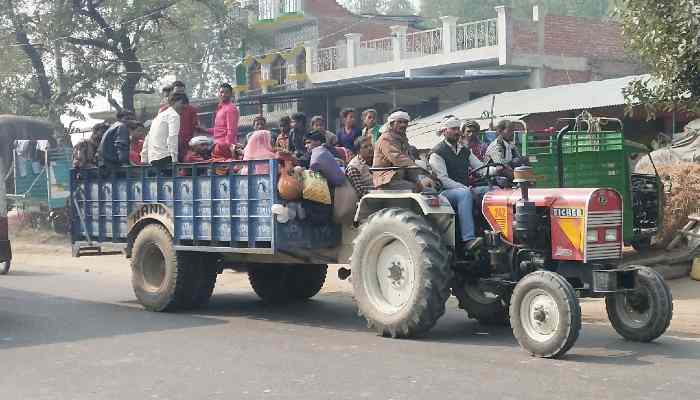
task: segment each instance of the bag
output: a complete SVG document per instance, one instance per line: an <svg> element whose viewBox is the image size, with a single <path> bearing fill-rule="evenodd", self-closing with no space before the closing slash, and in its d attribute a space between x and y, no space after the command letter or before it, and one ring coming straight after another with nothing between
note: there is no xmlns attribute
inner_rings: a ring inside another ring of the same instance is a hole
<svg viewBox="0 0 700 400"><path fill-rule="evenodd" d="M346 177L344 185L335 187L334 191L333 214L333 222L340 224L353 222L359 199L358 193Z"/></svg>
<svg viewBox="0 0 700 400"><path fill-rule="evenodd" d="M317 172L309 170L305 170L303 173L303 184L302 197L304 199L327 205L331 205L332 203L330 191L327 181L323 175Z"/></svg>

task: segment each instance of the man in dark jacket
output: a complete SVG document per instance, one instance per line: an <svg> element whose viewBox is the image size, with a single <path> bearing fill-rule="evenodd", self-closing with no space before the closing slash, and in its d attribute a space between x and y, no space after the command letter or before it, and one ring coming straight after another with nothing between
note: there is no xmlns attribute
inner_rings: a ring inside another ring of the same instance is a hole
<svg viewBox="0 0 700 400"><path fill-rule="evenodd" d="M305 142L305 138L307 133L306 120L306 116L302 113L296 113L292 115L291 128L289 136L289 151L300 159L306 153Z"/></svg>
<svg viewBox="0 0 700 400"><path fill-rule="evenodd" d="M117 122L110 127L103 135L98 151L98 163L100 167L115 168L120 166L129 164L130 142L130 138L139 134L139 129L143 125L136 120L126 119Z"/></svg>

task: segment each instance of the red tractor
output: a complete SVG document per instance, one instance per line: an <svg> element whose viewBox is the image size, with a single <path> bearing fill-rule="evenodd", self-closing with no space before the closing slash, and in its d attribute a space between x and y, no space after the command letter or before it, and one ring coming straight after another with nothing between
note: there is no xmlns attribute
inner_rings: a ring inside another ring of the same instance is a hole
<svg viewBox="0 0 700 400"><path fill-rule="evenodd" d="M570 189L531 189L532 171L528 166L516 169L514 182L519 187L489 191L483 198L481 213L485 223L482 229L485 245L470 259L456 258L454 215L448 203L439 197L405 192L373 192L362 198L355 222L365 221L354 242L351 264L355 296L360 312L381 335L405 337L428 331L444 312L445 302L452 292L470 317L487 324L510 324L520 345L534 356L558 358L570 349L578 338L582 322L578 297L605 297L608 316L615 330L626 339L645 342L656 339L666 331L672 317L672 297L661 275L647 267L618 267L622 254L623 203L620 194L614 190L602 188Z"/></svg>

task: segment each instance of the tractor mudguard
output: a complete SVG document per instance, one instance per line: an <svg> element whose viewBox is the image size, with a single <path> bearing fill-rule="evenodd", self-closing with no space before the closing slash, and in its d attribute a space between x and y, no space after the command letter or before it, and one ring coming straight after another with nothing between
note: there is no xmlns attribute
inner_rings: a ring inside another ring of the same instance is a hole
<svg viewBox="0 0 700 400"><path fill-rule="evenodd" d="M455 245L455 213L447 199L437 194L426 195L407 191L372 191L360 200L355 216L354 221L355 225L359 225L364 221L372 214L382 209L391 208L401 208L411 210L417 214L424 216L433 223L439 231L449 247Z"/></svg>

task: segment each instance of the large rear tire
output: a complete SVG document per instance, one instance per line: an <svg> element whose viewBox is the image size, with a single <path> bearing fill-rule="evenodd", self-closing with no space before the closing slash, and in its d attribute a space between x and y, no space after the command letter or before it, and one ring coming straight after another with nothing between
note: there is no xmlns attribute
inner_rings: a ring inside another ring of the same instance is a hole
<svg viewBox="0 0 700 400"><path fill-rule="evenodd" d="M614 329L624 338L631 341L646 342L652 341L661 336L669 327L673 313L673 305L671 291L660 274L651 268L638 265L637 283L638 290L627 292L613 293L606 296L606 308L609 319Z"/></svg>
<svg viewBox="0 0 700 400"><path fill-rule="evenodd" d="M507 300L499 296L487 293L480 289L476 283L465 282L462 288L454 288L453 292L459 301L459 307L465 310L469 318L477 320L480 324L490 326L509 326L509 313Z"/></svg>
<svg viewBox="0 0 700 400"><path fill-rule="evenodd" d="M517 283L512 296L510 306L510 320L514 335L521 347L534 356L548 358L558 358L564 355L574 344L578 337L581 326L581 311L575 291L570 283L560 275L549 271L536 271L526 276Z"/></svg>
<svg viewBox="0 0 700 400"><path fill-rule="evenodd" d="M425 218L411 211L399 208L382 209L371 216L354 242L354 247L351 262L354 295L360 315L364 316L370 328L375 328L379 335L395 337L410 337L423 334L432 328L445 311L445 304L450 295L452 273L449 263L449 253L439 234Z"/></svg>
<svg viewBox="0 0 700 400"><path fill-rule="evenodd" d="M134 242L131 261L132 275L132 286L139 303L147 310L159 312L176 310L189 307L192 300L192 294L188 284L192 282L193 274L196 270L196 265L192 263L191 257L185 253L178 253L173 248L172 237L162 225L152 224L143 228L138 234Z"/></svg>

